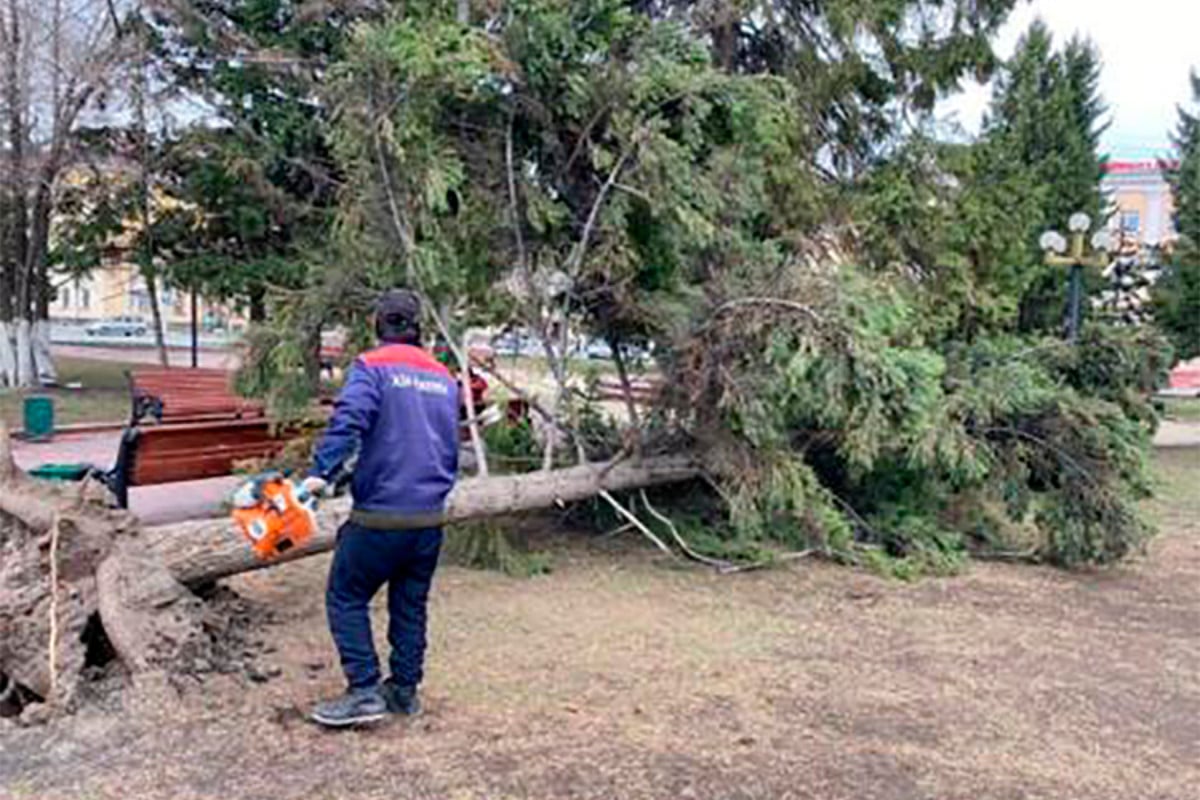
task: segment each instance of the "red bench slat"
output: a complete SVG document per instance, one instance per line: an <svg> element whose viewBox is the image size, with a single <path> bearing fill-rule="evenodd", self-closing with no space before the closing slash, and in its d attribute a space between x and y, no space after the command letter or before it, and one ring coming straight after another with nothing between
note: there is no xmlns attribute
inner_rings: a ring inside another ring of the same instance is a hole
<svg viewBox="0 0 1200 800"><path fill-rule="evenodd" d="M124 464L123 487L169 483L230 475L238 461L269 457L278 453L286 444L291 435L285 433L277 434L267 420L236 420L224 419L210 422L145 427L129 431L123 446L129 448Z"/></svg>
<svg viewBox="0 0 1200 800"><path fill-rule="evenodd" d="M265 413L262 402L237 396L232 389L232 373L216 369L180 369L148 367L133 370L128 373L132 392L135 398L144 397L156 400L161 409L161 421L174 423L185 420L221 418L259 417Z"/></svg>

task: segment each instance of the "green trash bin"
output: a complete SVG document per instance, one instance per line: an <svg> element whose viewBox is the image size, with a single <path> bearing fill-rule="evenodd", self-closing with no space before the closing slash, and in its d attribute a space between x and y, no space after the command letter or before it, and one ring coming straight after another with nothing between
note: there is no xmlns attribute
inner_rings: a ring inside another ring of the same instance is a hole
<svg viewBox="0 0 1200 800"><path fill-rule="evenodd" d="M25 397L23 409L23 423L25 439L33 441L45 441L51 439L54 434L54 407L52 398L45 396L35 396Z"/></svg>
<svg viewBox="0 0 1200 800"><path fill-rule="evenodd" d="M28 472L31 477L42 480L61 482L77 482L82 480L96 468L89 464L61 464L51 463L38 466Z"/></svg>

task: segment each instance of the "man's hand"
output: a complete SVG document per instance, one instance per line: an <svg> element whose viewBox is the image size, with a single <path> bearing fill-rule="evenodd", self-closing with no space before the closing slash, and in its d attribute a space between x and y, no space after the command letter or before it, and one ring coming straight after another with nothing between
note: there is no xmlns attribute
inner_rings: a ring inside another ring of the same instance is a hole
<svg viewBox="0 0 1200 800"><path fill-rule="evenodd" d="M310 476L305 478L301 485L302 488L315 497L320 497L324 496L328 487L327 481L317 476Z"/></svg>

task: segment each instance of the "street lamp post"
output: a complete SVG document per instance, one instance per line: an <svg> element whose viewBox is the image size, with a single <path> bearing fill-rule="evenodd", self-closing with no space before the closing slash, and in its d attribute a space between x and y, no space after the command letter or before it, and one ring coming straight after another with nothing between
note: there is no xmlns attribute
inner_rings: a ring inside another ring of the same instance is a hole
<svg viewBox="0 0 1200 800"><path fill-rule="evenodd" d="M1083 289L1083 274L1086 267L1104 268L1108 264L1112 253L1119 244L1106 230L1099 230L1091 237L1089 253L1086 237L1092 225L1092 220L1086 213L1073 214L1069 221L1070 241L1054 230L1046 231L1039 241L1045 255L1045 262L1052 266L1070 267L1069 302L1067 317L1067 337L1073 343L1077 341L1080 327Z"/></svg>

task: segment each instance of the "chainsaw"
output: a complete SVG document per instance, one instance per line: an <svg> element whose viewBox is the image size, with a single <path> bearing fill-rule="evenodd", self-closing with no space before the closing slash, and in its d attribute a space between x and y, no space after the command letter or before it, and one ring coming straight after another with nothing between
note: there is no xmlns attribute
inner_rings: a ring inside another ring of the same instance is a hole
<svg viewBox="0 0 1200 800"><path fill-rule="evenodd" d="M317 497L281 473L272 472L257 476L239 488L232 497L232 516L260 560L270 560L281 556L289 551L303 546L312 538L317 528L316 515Z"/></svg>

